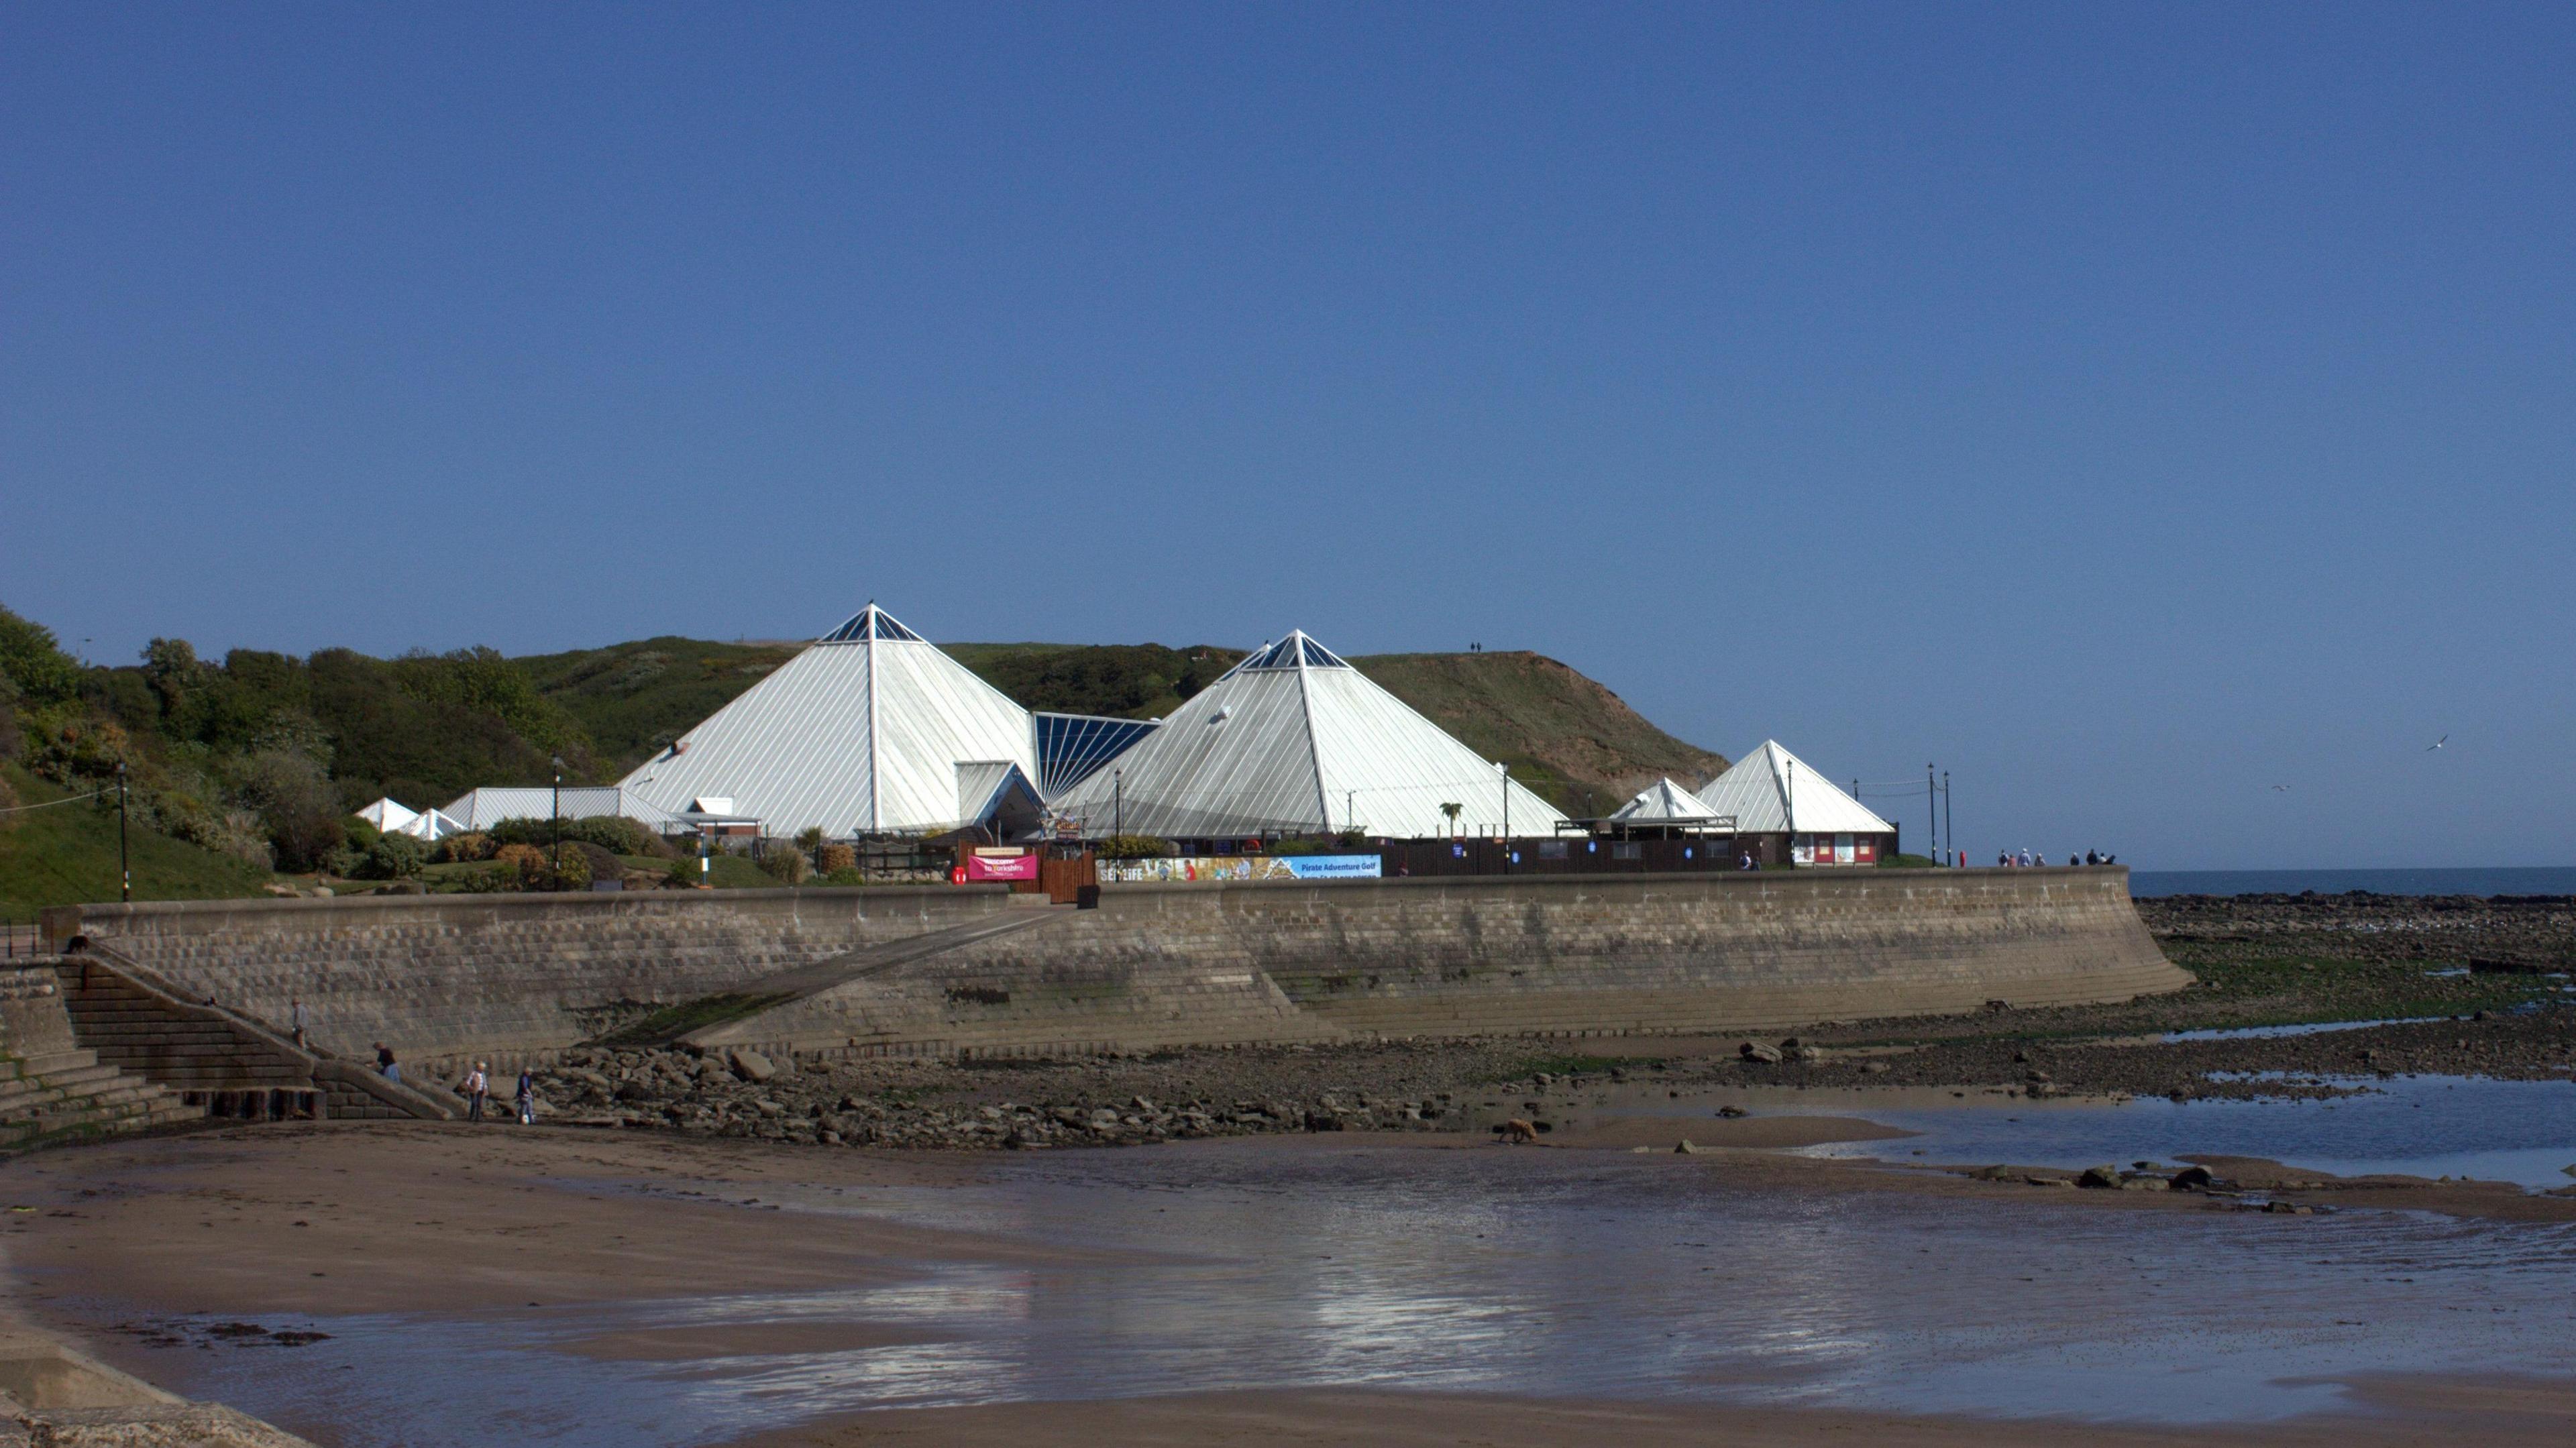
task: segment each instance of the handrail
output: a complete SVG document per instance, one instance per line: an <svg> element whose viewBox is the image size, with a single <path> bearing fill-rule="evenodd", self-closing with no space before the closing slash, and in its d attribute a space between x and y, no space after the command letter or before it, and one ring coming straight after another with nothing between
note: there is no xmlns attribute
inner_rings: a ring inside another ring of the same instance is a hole
<svg viewBox="0 0 2576 1448"><path fill-rule="evenodd" d="M157 999L164 1007L182 1015L215 1019L251 1037L257 1044L300 1063L315 1080L344 1083L415 1117L451 1121L466 1116L466 1104L452 1093L429 1085L388 1079L369 1068L315 1046L299 1045L259 1017L212 1002L188 1000L156 973L93 937L80 937L69 943L65 958L99 963L128 985Z"/></svg>

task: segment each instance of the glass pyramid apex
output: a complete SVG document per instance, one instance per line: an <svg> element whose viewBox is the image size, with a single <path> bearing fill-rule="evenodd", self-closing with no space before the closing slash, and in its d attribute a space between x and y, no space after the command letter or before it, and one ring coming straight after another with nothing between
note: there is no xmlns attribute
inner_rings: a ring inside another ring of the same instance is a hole
<svg viewBox="0 0 2576 1448"><path fill-rule="evenodd" d="M922 641L919 635L871 602L864 609L818 640L822 643L845 643L875 641Z"/></svg>
<svg viewBox="0 0 2576 1448"><path fill-rule="evenodd" d="M1257 651L1237 667L1246 671L1295 669L1301 666L1315 668L1350 668L1345 661L1301 631L1292 631L1286 637Z"/></svg>

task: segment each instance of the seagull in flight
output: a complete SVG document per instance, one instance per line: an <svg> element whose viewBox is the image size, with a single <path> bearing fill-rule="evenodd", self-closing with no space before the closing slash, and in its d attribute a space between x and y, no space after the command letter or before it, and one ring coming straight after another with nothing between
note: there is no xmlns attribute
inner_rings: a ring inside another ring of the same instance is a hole
<svg viewBox="0 0 2576 1448"><path fill-rule="evenodd" d="M2428 747L2426 752L2438 751L2442 749L2446 743L2448 737L2447 733Z"/></svg>
<svg viewBox="0 0 2576 1448"><path fill-rule="evenodd" d="M2286 784L2276 784L2271 787L2275 792L2289 792L2291 787Z"/></svg>

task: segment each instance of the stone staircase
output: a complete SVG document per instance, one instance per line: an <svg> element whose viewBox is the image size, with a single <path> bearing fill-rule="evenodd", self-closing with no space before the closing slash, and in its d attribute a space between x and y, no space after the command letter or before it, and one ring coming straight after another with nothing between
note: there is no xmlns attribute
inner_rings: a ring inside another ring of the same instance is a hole
<svg viewBox="0 0 2576 1448"><path fill-rule="evenodd" d="M0 1151L54 1141L111 1135L202 1118L207 1112L164 1087L100 1061L96 1053L76 1044L52 962L31 962L25 967L0 970Z"/></svg>
<svg viewBox="0 0 2576 1448"><path fill-rule="evenodd" d="M464 1113L464 1103L430 1083L390 1083L365 1065L296 1042L267 1022L213 1002L190 1001L101 941L81 941L78 949L54 963L61 993L58 1009L75 1035L109 1064L175 1092L199 1115L238 1120L385 1119L455 1119Z"/></svg>

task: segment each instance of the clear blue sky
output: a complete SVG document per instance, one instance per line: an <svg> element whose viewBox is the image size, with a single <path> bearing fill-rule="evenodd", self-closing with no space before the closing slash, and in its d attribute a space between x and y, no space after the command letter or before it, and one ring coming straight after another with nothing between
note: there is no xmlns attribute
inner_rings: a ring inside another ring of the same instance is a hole
<svg viewBox="0 0 2576 1448"><path fill-rule="evenodd" d="M161 633L226 647L552 650L659 633L810 637L872 596L935 638L1252 643L1300 625L1346 652L1524 646L1570 661L1679 734L1734 755L1774 734L1837 779L1908 780L1934 759L1954 772L1963 845L2113 850L2146 867L2576 862L2576 486L2576 11L2560 6L1350 6L32 6L9 11L0 69L0 599L113 661ZM1881 800L1919 838L1920 801Z"/></svg>

